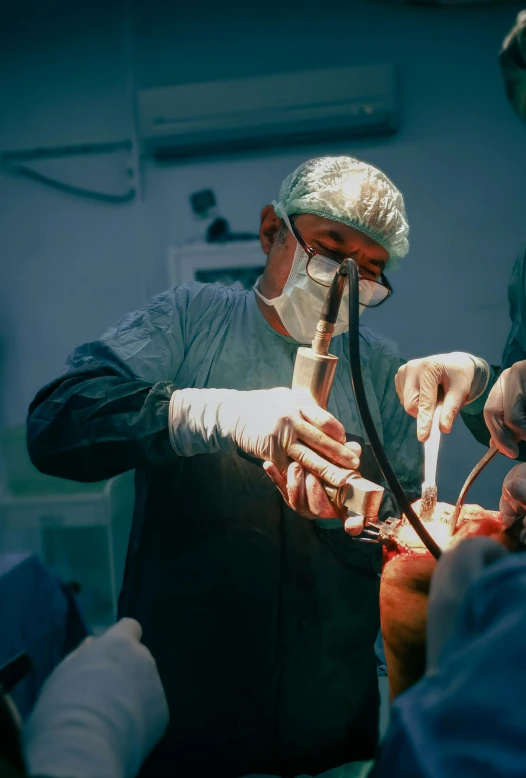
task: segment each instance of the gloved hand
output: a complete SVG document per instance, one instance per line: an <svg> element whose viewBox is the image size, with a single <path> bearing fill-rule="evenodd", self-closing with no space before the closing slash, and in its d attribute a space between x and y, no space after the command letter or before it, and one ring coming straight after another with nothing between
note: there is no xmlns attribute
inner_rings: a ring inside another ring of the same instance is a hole
<svg viewBox="0 0 526 778"><path fill-rule="evenodd" d="M443 393L443 403L440 418L440 428L442 432L449 433L455 420L463 406L474 401L482 395L486 389L490 375L489 366L484 360L463 352L455 352L448 354L441 354L421 359L411 360L400 368L395 379L395 383L397 394L406 411L417 419L417 435L419 441L424 442L429 437L434 413L437 404L440 388Z"/></svg>
<svg viewBox="0 0 526 778"><path fill-rule="evenodd" d="M179 456L187 456L239 448L248 454L274 464L280 472L284 472L292 459L301 464L305 469L333 486L343 485L350 471L359 467L359 455L356 448L345 447L345 431L342 425L328 412L315 405L299 401L293 391L284 387L266 390L240 391L225 389L179 389L172 395L169 413L169 427L171 446Z"/></svg>
<svg viewBox="0 0 526 778"><path fill-rule="evenodd" d="M502 492L499 508L504 526L507 528L514 524L517 519L522 515L526 515L526 463L522 463L514 466L506 476L503 483ZM522 522L526 529L526 517Z"/></svg>
<svg viewBox="0 0 526 778"><path fill-rule="evenodd" d="M57 667L46 682L23 733L28 774L52 776L56 778L134 778L146 757L163 735L168 723L168 707L155 662L149 650L140 643L142 629L136 620L125 618L109 629L102 637L86 641Z"/></svg>
<svg viewBox="0 0 526 778"><path fill-rule="evenodd" d="M517 458L519 451L516 441L526 440L526 360L515 363L512 367L502 372L492 389L485 404L484 413L485 421L495 445L500 452L511 458Z"/></svg>
<svg viewBox="0 0 526 778"><path fill-rule="evenodd" d="M487 566L499 560L508 553L501 543L486 537L476 537L463 540L450 551L443 554L438 562L432 578L427 613L426 661L428 674L438 669L443 650L452 632L468 588Z"/></svg>
<svg viewBox="0 0 526 778"><path fill-rule="evenodd" d="M339 518L343 523L347 533L353 535L358 535L363 531L364 521L362 517L349 516L346 508L338 510L330 501L319 478L296 462L292 462L287 469L286 473L282 473L276 465L267 461L263 466L268 475L278 488L289 507L304 517L312 519L327 518ZM355 442L349 442L345 445L355 452L358 458L361 454L361 446Z"/></svg>

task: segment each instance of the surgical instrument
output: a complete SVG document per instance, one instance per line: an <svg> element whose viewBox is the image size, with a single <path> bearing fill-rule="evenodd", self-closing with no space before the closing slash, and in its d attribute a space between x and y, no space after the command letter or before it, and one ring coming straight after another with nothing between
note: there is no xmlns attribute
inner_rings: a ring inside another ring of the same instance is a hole
<svg viewBox="0 0 526 778"><path fill-rule="evenodd" d="M434 413L430 435L428 439L424 444L424 466L425 468L424 481L422 485L422 492L420 518L425 521L429 521L432 517L437 504L437 494L436 475L438 455L440 443L440 427L439 427L442 405L438 404Z"/></svg>
<svg viewBox="0 0 526 778"><path fill-rule="evenodd" d="M493 459L499 453L497 448L492 447L486 452L473 469L468 476L462 488L456 503L454 512L449 523L451 535L455 533L460 515L468 492L476 479L485 468Z"/></svg>

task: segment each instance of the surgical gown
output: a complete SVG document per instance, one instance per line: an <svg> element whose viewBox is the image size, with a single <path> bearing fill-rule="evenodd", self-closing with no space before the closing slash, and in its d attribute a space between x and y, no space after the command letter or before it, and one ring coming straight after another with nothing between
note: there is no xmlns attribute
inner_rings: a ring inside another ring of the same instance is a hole
<svg viewBox="0 0 526 778"><path fill-rule="evenodd" d="M508 288L509 313L511 321L511 326L503 353L501 367L494 366L491 384L495 381L501 371L510 367L517 362L526 359L526 247L517 258L514 264ZM465 424L479 442L488 446L490 438L489 432L485 424L483 415L480 411L480 401L476 401L472 406L466 406L461 413ZM519 443L519 460L526 461L526 441ZM487 399L487 390L481 399Z"/></svg>
<svg viewBox="0 0 526 778"><path fill-rule="evenodd" d="M134 468L136 472L136 500L119 613L137 618L144 628L144 641L155 657L167 693L171 716L168 733L145 768L144 775L214 776L218 778L263 773L290 776L319 773L348 761L372 758L377 742L378 695L374 644L379 626L379 549L352 541L337 521L308 521L291 511L262 469L233 452L178 458L170 447L167 426L169 397L177 388L229 388L244 390L290 386L298 343L275 332L261 315L253 292L191 282L160 295L144 310L129 315L97 341L78 347L68 359L66 374L40 391L28 411L28 446L33 461L43 472L80 481L98 481ZM416 498L422 479L422 454L413 419L406 414L395 393L394 378L401 363L395 345L364 327L361 331L361 355L366 390L372 414L392 464L407 491ZM335 338L330 350L340 358L328 408L353 436L364 436L350 384L347 335ZM381 478L365 445L362 474L378 482ZM388 495L383 504L384 517L394 511Z"/></svg>
<svg viewBox="0 0 526 778"><path fill-rule="evenodd" d="M526 249L518 256L514 264L508 289L509 310L511 322L511 326L502 359L502 369L508 368L513 364L526 358Z"/></svg>

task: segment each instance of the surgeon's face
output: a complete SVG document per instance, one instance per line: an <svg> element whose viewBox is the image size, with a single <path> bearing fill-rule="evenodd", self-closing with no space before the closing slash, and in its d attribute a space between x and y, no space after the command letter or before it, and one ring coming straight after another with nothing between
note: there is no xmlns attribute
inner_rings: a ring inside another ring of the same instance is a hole
<svg viewBox="0 0 526 778"><path fill-rule="evenodd" d="M294 225L301 234L307 244L318 253L339 261L348 258L354 259L358 266L361 277L377 281L388 262L388 252L372 239L353 228L319 216L306 214L291 217ZM270 299L280 295L287 280L298 243L275 213L273 207L269 205L262 211L260 234L260 241L264 252L268 258L264 274L259 286L262 294Z"/></svg>

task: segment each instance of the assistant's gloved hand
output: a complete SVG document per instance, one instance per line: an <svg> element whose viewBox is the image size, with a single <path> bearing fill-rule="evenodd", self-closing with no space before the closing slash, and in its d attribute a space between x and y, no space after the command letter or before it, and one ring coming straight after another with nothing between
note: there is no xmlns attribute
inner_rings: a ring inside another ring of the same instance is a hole
<svg viewBox="0 0 526 778"><path fill-rule="evenodd" d="M171 446L179 456L187 456L239 448L249 455L271 462L283 473L293 459L310 472L333 486L342 486L348 475L348 471L359 467L359 447L345 447L345 429L331 414L317 406L299 401L290 388L276 388L267 390L241 391L225 389L185 389L175 391L171 398L169 414L169 427Z"/></svg>
<svg viewBox="0 0 526 778"><path fill-rule="evenodd" d="M168 707L156 664L149 650L140 643L142 629L136 620L125 618L109 629L102 637L86 641L57 667L46 682L23 732L26 762L29 775L44 775L56 778L134 778L146 757L163 735L168 722Z"/></svg>
<svg viewBox="0 0 526 778"><path fill-rule="evenodd" d="M442 432L449 433L455 420L463 406L476 400L485 392L490 375L490 368L484 360L463 352L452 352L409 361L399 369L395 381L397 394L406 411L417 420L417 433L419 441L424 442L429 437L434 413L438 401L439 389L443 391L443 403L440 418L440 428Z"/></svg>
<svg viewBox="0 0 526 778"><path fill-rule="evenodd" d="M517 441L526 440L526 360L515 363L512 367L503 371L491 390L484 408L484 418L493 440L500 452L511 458L516 458L519 452Z"/></svg>
<svg viewBox="0 0 526 778"><path fill-rule="evenodd" d="M428 673L437 671L443 650L452 632L468 588L487 566L499 560L508 553L501 543L486 537L476 537L463 540L451 550L443 553L432 576L427 614L426 659Z"/></svg>
<svg viewBox="0 0 526 778"><path fill-rule="evenodd" d="M523 520L523 524L526 529L526 462L514 466L506 476L503 483L502 492L499 508L504 526L508 528L514 524L521 515L525 517Z"/></svg>

